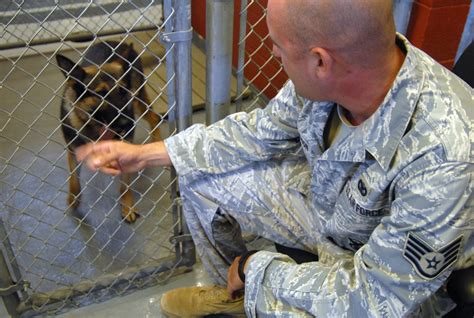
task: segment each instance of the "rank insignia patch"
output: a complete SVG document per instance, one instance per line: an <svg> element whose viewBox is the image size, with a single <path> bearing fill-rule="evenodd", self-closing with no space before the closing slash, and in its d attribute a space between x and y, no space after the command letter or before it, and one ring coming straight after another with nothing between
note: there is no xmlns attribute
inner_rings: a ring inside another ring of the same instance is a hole
<svg viewBox="0 0 474 318"><path fill-rule="evenodd" d="M412 265L416 271L422 278L430 280L436 277L440 274L457 260L462 240L462 235L440 249L436 250L417 236L412 233L409 233L406 240L403 255Z"/></svg>

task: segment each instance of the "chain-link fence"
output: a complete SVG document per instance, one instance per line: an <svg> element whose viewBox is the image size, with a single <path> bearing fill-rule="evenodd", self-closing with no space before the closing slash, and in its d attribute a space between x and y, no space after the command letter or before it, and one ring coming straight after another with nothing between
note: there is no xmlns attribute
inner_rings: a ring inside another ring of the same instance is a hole
<svg viewBox="0 0 474 318"><path fill-rule="evenodd" d="M237 105L237 109L247 111L257 107L264 107L270 98L274 97L278 91L288 79L280 60L276 59L272 53L272 42L269 36L266 24L266 12L267 0L241 0L240 3L239 37L237 47L237 64L236 68L237 84L236 95ZM244 97L249 95L249 92L253 92L251 101L247 101L244 106L241 101Z"/></svg>
<svg viewBox="0 0 474 318"><path fill-rule="evenodd" d="M0 260L0 291L9 310L27 316L43 313L57 313L72 306L80 306L124 294L133 289L164 282L172 275L187 269L194 260L192 248L184 250L186 244L173 170L151 168L124 178L112 177L82 169L76 164L73 152L77 145L89 141L115 138L144 143L173 134L187 124L187 119L181 119L185 105L189 105L190 78L190 4L184 0L135 0L126 2L115 0L78 1L74 0L52 0L24 1L17 0L0 3L0 185L0 237L2 248Z"/></svg>
<svg viewBox="0 0 474 318"><path fill-rule="evenodd" d="M240 9L239 16L239 35L236 48L237 53L235 62L237 82L236 92L237 109L247 111L257 107L264 107L270 98L274 97L278 91L288 79L280 60L273 57L272 52L272 42L269 36L268 29L266 23L266 9L268 0L238 0L236 8ZM393 1L395 20L397 27L397 31L404 34L406 31L410 16L413 1L405 0L397 0ZM252 99L244 103L241 102L251 93Z"/></svg>

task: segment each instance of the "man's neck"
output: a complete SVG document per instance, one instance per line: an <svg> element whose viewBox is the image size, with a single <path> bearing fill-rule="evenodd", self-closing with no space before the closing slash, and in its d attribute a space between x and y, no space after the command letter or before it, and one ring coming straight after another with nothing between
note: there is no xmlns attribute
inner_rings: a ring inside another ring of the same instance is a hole
<svg viewBox="0 0 474 318"><path fill-rule="evenodd" d="M392 56L386 61L390 61L384 65L385 67L374 68L373 70L362 70L351 73L348 77L340 86L342 93L341 98L337 98L336 102L340 105L347 111L346 115L348 120L354 125L359 125L370 117L379 107L392 86L399 71L403 63L405 56L401 49L397 47L393 52Z"/></svg>

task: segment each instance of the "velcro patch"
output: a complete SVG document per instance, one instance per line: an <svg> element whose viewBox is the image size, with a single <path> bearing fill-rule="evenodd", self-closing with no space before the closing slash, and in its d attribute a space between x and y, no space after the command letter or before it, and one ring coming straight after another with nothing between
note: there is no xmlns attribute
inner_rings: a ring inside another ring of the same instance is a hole
<svg viewBox="0 0 474 318"><path fill-rule="evenodd" d="M435 278L455 262L458 258L462 240L462 235L452 241L445 246L438 250L435 249L414 234L412 233L408 233L403 252L403 256L411 263L418 275L425 279L430 280Z"/></svg>

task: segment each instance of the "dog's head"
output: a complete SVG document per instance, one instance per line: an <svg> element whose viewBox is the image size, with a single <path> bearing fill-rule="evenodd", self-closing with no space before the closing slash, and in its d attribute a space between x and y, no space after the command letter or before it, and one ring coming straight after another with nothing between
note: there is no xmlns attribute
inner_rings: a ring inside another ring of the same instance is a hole
<svg viewBox="0 0 474 318"><path fill-rule="evenodd" d="M133 47L129 46L120 56L115 56L108 58L106 62L99 65L88 62L86 66L82 66L66 57L60 54L56 55L57 63L67 80L63 97L71 107L70 112L75 112L74 116L78 116L84 125L92 126L97 133L93 138L122 138L133 130L134 123L132 102L135 92L133 92L129 82L132 69L130 64L127 59L127 55Z"/></svg>

